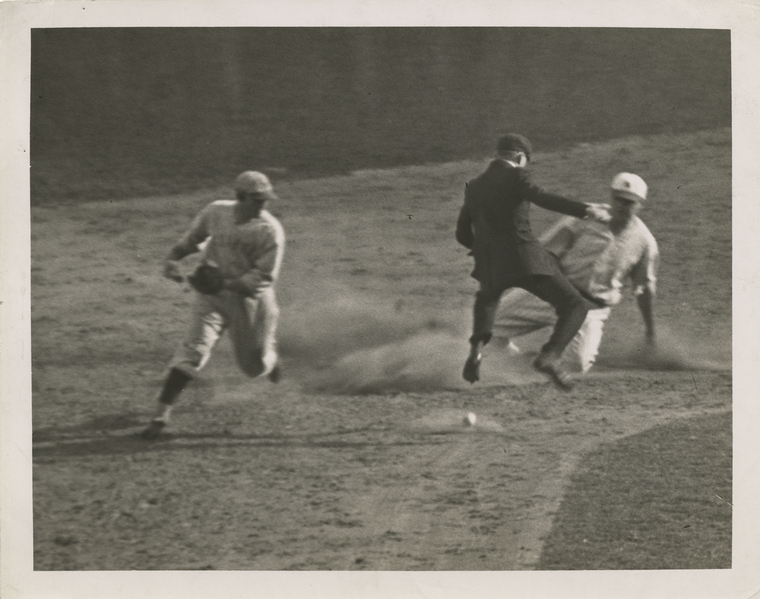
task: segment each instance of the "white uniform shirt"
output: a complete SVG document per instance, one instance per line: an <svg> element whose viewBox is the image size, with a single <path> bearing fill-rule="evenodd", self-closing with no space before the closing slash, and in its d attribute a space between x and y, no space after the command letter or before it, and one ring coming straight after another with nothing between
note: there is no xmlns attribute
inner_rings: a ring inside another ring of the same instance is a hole
<svg viewBox="0 0 760 599"><path fill-rule="evenodd" d="M546 248L559 259L562 272L574 285L610 306L618 304L622 296L622 288L626 277L630 277L636 296L646 288L655 294L659 252L655 237L638 217L634 217L626 228L619 235L613 235L607 224L570 218L563 219L540 237Z"/></svg>
<svg viewBox="0 0 760 599"><path fill-rule="evenodd" d="M262 210L259 216L241 224L235 222L234 206L238 203L234 200L218 200L206 206L194 219L190 228L180 242L181 246L187 249L189 253L196 251L200 245L206 242L203 251L203 260L217 265L225 278L239 278L253 296L276 281L281 267L285 244L284 230L278 220L266 210Z"/></svg>

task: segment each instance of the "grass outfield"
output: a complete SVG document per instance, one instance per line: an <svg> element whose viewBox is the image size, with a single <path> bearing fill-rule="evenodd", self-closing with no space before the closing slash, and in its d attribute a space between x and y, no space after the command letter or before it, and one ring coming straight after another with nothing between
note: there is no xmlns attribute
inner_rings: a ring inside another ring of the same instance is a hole
<svg viewBox="0 0 760 599"><path fill-rule="evenodd" d="M732 494L732 412L722 414L696 417L657 427L602 447L585 458L574 474L536 568L544 570L576 570L711 569L731 567Z"/></svg>

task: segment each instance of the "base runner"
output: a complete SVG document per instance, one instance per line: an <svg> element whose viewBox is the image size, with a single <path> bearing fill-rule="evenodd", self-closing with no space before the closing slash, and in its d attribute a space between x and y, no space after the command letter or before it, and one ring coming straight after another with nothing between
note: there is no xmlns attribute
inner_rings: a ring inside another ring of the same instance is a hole
<svg viewBox="0 0 760 599"><path fill-rule="evenodd" d="M610 208L611 220L606 224L595 221L564 218L539 237L543 245L557 260L561 271L574 286L588 299L592 300L598 307L589 311L580 329L562 354L564 367L573 372L587 372L595 362L602 337L604 325L610 314L612 307L622 300L622 289L626 279L630 279L644 323L647 343L655 345L655 331L653 311L659 253L655 238L637 215L647 196L647 185L639 176L629 173L619 173L613 179L611 186L612 202ZM505 294L497 312L494 328L495 341L501 345L508 345L513 352L516 348L513 339L555 324L557 316L552 306L522 289L514 289Z"/></svg>

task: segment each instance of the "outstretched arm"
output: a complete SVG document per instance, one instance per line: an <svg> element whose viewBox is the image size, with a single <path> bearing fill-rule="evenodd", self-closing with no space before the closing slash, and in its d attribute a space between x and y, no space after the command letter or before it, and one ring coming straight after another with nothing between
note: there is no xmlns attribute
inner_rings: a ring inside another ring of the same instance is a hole
<svg viewBox="0 0 760 599"><path fill-rule="evenodd" d="M523 194L529 201L545 209L578 218L590 218L602 222L608 222L610 217L607 208L603 205L576 201L551 193L532 183L527 172L522 171L520 176L518 185L522 187Z"/></svg>

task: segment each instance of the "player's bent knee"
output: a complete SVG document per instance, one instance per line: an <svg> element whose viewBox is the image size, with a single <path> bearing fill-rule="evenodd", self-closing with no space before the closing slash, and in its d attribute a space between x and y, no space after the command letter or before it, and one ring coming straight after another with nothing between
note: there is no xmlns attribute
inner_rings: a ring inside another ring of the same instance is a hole
<svg viewBox="0 0 760 599"><path fill-rule="evenodd" d="M589 308L586 302L583 298L579 297L578 299L574 298L570 300L565 304L557 309L557 315L560 317L579 317L582 315L584 320L589 311Z"/></svg>

